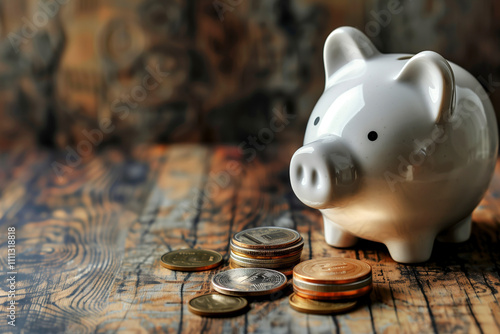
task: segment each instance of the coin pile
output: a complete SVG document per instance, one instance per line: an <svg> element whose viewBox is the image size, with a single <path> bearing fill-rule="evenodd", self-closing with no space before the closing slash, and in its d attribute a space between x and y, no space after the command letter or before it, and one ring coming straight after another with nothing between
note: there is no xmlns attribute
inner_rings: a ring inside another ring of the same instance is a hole
<svg viewBox="0 0 500 334"><path fill-rule="evenodd" d="M266 268L276 270L286 275L291 275L293 271L293 267L299 263L304 243L303 239L298 232L291 229L279 227L260 227L245 230L235 234L230 243L230 268Z"/></svg>
<svg viewBox="0 0 500 334"><path fill-rule="evenodd" d="M293 288L295 293L290 296L289 300L291 307L299 311L318 314L325 312L333 313L347 310L354 307L357 299L370 293L372 289L372 270L370 265L362 261L345 258L329 258L315 259L302 262L293 269Z"/></svg>
<svg viewBox="0 0 500 334"><path fill-rule="evenodd" d="M248 302L243 297L261 296L278 292L287 285L287 275L293 274L293 285L294 293L288 298L292 308L301 312L317 314L329 314L347 311L355 307L359 298L370 293L372 289L372 270L370 265L358 260L340 257L315 259L299 263L304 242L298 232L287 228L275 227L259 227L236 233L230 242L230 270L220 272L213 277L211 283L213 289L220 294L210 293L196 296L188 301L188 308L193 314L216 317L237 315L247 308ZM223 258L218 252L204 249L181 249L165 253L161 258L161 266L172 270L189 271L201 271L215 268L222 263Z"/></svg>

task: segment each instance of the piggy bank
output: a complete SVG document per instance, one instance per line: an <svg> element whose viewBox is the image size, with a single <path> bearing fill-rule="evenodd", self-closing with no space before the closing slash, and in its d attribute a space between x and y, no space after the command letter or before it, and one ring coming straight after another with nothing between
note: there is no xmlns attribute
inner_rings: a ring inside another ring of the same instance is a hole
<svg viewBox="0 0 500 334"><path fill-rule="evenodd" d="M359 238L384 243L395 261L405 263L423 262L430 258L435 240L450 242L463 242L469 238L471 231L471 214L486 191L493 175L498 149L498 132L494 110L485 90L471 74L434 52L424 51L415 55L401 54L381 54L364 34L352 27L342 27L333 31L326 40L324 48L324 61L326 76L325 90L312 111L306 129L303 146L294 153L290 165L290 175L292 188L299 200L322 213L326 243L336 247L351 247Z"/></svg>

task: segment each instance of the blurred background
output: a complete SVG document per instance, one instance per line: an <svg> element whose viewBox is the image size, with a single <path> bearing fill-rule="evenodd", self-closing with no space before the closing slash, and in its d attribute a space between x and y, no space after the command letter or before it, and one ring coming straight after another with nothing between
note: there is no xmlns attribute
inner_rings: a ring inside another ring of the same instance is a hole
<svg viewBox="0 0 500 334"><path fill-rule="evenodd" d="M415 53L424 50L433 50L470 71L485 87L496 109L500 112L500 2L492 0L437 0L433 1L363 0L210 0L206 1L146 0L2 0L0 4L0 150L15 146L40 145L65 149L86 140L99 147L111 144L126 148L138 143L175 142L198 142L255 145L265 141L300 144L309 114L324 88L322 49L326 37L336 27L350 25L362 30L382 52ZM274 118L287 126L266 132ZM252 135L258 143L252 144Z"/></svg>

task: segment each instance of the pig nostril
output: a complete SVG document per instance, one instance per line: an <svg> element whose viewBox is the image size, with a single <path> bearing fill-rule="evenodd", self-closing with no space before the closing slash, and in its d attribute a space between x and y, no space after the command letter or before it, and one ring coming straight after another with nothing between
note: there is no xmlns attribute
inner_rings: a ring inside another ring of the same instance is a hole
<svg viewBox="0 0 500 334"><path fill-rule="evenodd" d="M312 186L316 186L317 184L318 178L318 174L316 170L317 169L313 169L311 175L311 184Z"/></svg>
<svg viewBox="0 0 500 334"><path fill-rule="evenodd" d="M303 179L304 173L303 168L302 166L298 166L297 170L296 171L296 179L299 180L302 184L304 180Z"/></svg>

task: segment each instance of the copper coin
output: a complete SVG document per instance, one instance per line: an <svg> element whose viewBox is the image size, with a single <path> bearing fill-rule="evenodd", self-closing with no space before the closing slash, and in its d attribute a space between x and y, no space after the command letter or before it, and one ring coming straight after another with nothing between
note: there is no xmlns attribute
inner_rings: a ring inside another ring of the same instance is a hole
<svg viewBox="0 0 500 334"><path fill-rule="evenodd" d="M337 257L330 258L315 259L302 262L294 268L294 277L304 281L315 283L332 284L344 284L359 281L371 276L372 269L370 265L360 260Z"/></svg>
<svg viewBox="0 0 500 334"><path fill-rule="evenodd" d="M319 300L338 300L355 299L359 298L368 294L372 291L372 285L370 285L360 289L348 291L334 292L320 292L309 290L305 290L300 288L293 284L293 289L296 294L304 298Z"/></svg>
<svg viewBox="0 0 500 334"><path fill-rule="evenodd" d="M355 307L357 303L356 301L340 302L320 301L304 298L294 293L289 296L289 302L291 307L297 311L305 313L316 314L328 314L339 313L347 311Z"/></svg>
<svg viewBox="0 0 500 334"><path fill-rule="evenodd" d="M235 245L243 248L260 249L265 249L282 248L287 247L299 242L302 238L298 232L291 229L279 227L258 227L256 228L248 229L235 234L232 240Z"/></svg>
<svg viewBox="0 0 500 334"><path fill-rule="evenodd" d="M182 271L200 271L214 268L220 265L223 259L222 255L215 251L203 249L181 249L165 253L161 258L161 265L168 269Z"/></svg>
<svg viewBox="0 0 500 334"><path fill-rule="evenodd" d="M276 269L285 275L287 276L291 276L293 273L293 267L289 268L279 269Z"/></svg>
<svg viewBox="0 0 500 334"><path fill-rule="evenodd" d="M196 296L188 301L188 308L190 312L202 316L212 316L217 317L234 315L246 307L249 304L245 298L223 295L216 293L207 294Z"/></svg>

